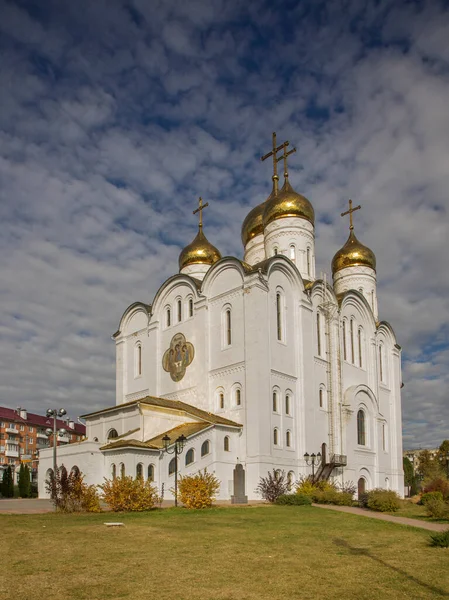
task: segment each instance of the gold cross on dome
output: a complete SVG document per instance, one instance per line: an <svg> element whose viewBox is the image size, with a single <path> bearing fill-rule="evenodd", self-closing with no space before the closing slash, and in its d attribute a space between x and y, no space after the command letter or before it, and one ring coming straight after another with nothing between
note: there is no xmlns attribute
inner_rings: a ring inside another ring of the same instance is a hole
<svg viewBox="0 0 449 600"><path fill-rule="evenodd" d="M205 208L209 206L209 204L207 201L204 205L201 197L199 197L198 206L198 208L193 211L193 214L199 213L199 228L202 229L203 225L202 212Z"/></svg>
<svg viewBox="0 0 449 600"><path fill-rule="evenodd" d="M349 199L349 207L348 211L341 213L341 217L348 215L349 213L350 219L350 230L354 230L353 222L353 218L352 216L353 212L357 211L357 210L361 209L361 205L356 206L358 207L352 208L352 201L353 200Z"/></svg>
<svg viewBox="0 0 449 600"><path fill-rule="evenodd" d="M277 159L277 163L278 162L283 159L284 163L284 175L285 179L288 179L288 174L287 157L296 152L296 147L291 150L287 152L287 146L290 142L286 142L284 145L283 150L283 155Z"/></svg>
<svg viewBox="0 0 449 600"><path fill-rule="evenodd" d="M273 132L272 137L272 150L268 153L261 157L261 161L265 161L268 158L272 156L273 158L273 174L272 178L274 186L274 192L276 196L278 192L278 183L279 179L277 171L277 164L278 160L276 154L285 147L289 145L288 140L279 146L276 146L276 134L277 133Z"/></svg>

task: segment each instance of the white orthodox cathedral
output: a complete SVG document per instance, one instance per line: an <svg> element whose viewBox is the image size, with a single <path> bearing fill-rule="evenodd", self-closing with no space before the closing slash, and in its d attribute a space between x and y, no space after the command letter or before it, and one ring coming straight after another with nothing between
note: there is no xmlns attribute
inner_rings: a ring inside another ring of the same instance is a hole
<svg viewBox="0 0 449 600"><path fill-rule="evenodd" d="M101 484L104 479L126 474L152 479L160 490L174 487L175 457L164 450L164 437L169 436L169 452L180 435L187 438L177 466L180 475L193 474L205 468L220 480L219 499L259 498L255 491L260 477L275 469L284 470L292 487L299 476L315 472L316 477L356 483L360 492L376 487L393 489L403 496L401 413L401 350L390 324L378 318L375 254L355 238L352 202L349 207L350 231L347 241L332 259L333 285L315 276L315 213L311 202L292 188L287 174L287 142L277 147L273 133L273 150L263 158L274 159L273 191L267 199L250 210L241 227L245 258L223 257L204 235L202 213L204 207L200 198L198 235L179 255L179 272L163 283L150 304L135 302L125 310L113 339L116 345L116 404L83 416L87 428L86 441L58 448L58 465L81 470L87 483ZM45 476L53 464L51 449L40 452L39 495L45 496ZM277 161L284 159L284 185L278 190ZM244 475L244 490L235 490L234 469ZM312 467L310 455L321 453Z"/></svg>

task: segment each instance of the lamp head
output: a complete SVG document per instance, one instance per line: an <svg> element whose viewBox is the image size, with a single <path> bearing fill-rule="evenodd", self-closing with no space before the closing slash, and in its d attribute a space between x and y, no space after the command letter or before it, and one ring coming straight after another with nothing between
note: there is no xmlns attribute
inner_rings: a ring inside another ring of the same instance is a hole
<svg viewBox="0 0 449 600"><path fill-rule="evenodd" d="M64 408L60 408L58 412L58 415L61 417L67 414L66 410Z"/></svg>
<svg viewBox="0 0 449 600"><path fill-rule="evenodd" d="M59 431L59 435L62 436L66 435L67 431L66 429L62 428Z"/></svg>
<svg viewBox="0 0 449 600"><path fill-rule="evenodd" d="M54 416L54 410L52 409L47 409L46 414L47 417L51 417Z"/></svg>
<svg viewBox="0 0 449 600"><path fill-rule="evenodd" d="M304 458L307 460L309 458L309 454L307 452L304 454Z"/></svg>
<svg viewBox="0 0 449 600"><path fill-rule="evenodd" d="M45 431L45 434L49 437L51 434L52 436L53 430L51 428L47 428Z"/></svg>
<svg viewBox="0 0 449 600"><path fill-rule="evenodd" d="M180 451L182 451L184 447L187 440L185 436L183 434L179 437L178 437L177 441L179 448Z"/></svg>
<svg viewBox="0 0 449 600"><path fill-rule="evenodd" d="M167 435L166 435L162 438L163 446L164 444L164 448L166 451L168 447L170 442L170 437Z"/></svg>

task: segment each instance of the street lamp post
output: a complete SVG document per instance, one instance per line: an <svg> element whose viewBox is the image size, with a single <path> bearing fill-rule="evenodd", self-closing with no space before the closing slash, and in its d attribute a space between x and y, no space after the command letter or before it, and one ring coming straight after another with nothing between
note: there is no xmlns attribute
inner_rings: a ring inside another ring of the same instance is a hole
<svg viewBox="0 0 449 600"><path fill-rule="evenodd" d="M186 437L183 435L180 436L175 440L173 448L170 451L169 449L171 438L166 434L162 439L164 446L164 451L168 454L174 454L175 466L175 507L177 507L177 491L178 469L178 455L182 454L186 441Z"/></svg>
<svg viewBox="0 0 449 600"><path fill-rule="evenodd" d="M63 407L59 409L47 409L46 414L47 418L53 418L53 428L47 428L45 432L48 438L53 434L53 469L54 475L56 478L57 462L57 433L61 436L66 435L66 430L62 427L58 432L57 427L57 418L66 415L66 411Z"/></svg>
<svg viewBox="0 0 449 600"><path fill-rule="evenodd" d="M319 452L316 454L312 453L310 456L307 452L304 454L304 458L307 465L311 465L312 467L312 479L314 482L315 474L315 465L318 467L321 462L321 453Z"/></svg>
<svg viewBox="0 0 449 600"><path fill-rule="evenodd" d="M449 451L447 451L446 456L446 460L447 476L449 480Z"/></svg>

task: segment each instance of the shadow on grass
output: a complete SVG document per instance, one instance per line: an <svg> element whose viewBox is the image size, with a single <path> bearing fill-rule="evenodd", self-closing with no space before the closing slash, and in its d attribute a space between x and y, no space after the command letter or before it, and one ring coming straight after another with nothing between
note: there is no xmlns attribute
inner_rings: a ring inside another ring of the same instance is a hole
<svg viewBox="0 0 449 600"><path fill-rule="evenodd" d="M345 539L334 538L333 542L337 546L346 548L351 554L370 558L375 561L408 579L414 583L442 596L443 597L449 597L449 593L437 587L428 584L420 580L401 569L390 564L378 557L374 555L366 548L359 548L351 546Z"/></svg>

